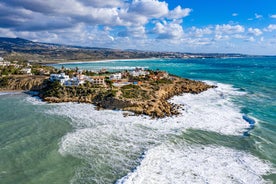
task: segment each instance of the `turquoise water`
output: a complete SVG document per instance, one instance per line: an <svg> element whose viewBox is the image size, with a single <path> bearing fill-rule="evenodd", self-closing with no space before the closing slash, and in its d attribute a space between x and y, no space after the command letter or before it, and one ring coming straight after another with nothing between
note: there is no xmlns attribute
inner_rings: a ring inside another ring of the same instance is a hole
<svg viewBox="0 0 276 184"><path fill-rule="evenodd" d="M218 89L213 89L199 95L185 95L172 99L174 103L179 103L184 105L182 116L157 120L152 120L146 117L132 117L124 118L121 111L96 111L92 105L71 103L52 105L41 102L26 95L18 94L0 95L0 129L1 133L0 170L0 183L115 183L185 183L263 183L267 181L276 182L275 170L276 162L276 117L276 58L265 58L192 59L182 60L178 59L162 60L158 59L144 60L128 60L86 63L64 64L65 67L97 70L104 68L113 71L131 69L138 67L163 70L184 77L198 80L202 80L218 85ZM53 65L58 68L62 65Z"/></svg>
<svg viewBox="0 0 276 184"><path fill-rule="evenodd" d="M74 174L76 167L81 161L70 156L62 157L58 152L58 143L61 137L72 128L66 119L55 116L48 116L43 112L51 107L43 105L34 105L26 100L29 96L20 94L11 94L9 95L0 95L0 143L1 147L0 152L0 183L4 184L19 183L27 183L31 184L44 183L69 183L70 179Z"/></svg>

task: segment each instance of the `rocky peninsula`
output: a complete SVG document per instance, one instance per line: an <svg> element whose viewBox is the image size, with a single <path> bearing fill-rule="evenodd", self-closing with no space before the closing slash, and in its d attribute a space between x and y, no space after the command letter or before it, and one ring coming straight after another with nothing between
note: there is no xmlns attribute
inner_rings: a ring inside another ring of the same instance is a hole
<svg viewBox="0 0 276 184"><path fill-rule="evenodd" d="M42 100L51 103L71 102L86 103L90 103L95 105L97 109L108 109L128 111L133 112L136 114L142 114L150 116L154 118L161 118L179 114L179 106L168 101L171 98L176 95L180 95L184 93L191 93L196 94L207 90L207 89L215 87L200 81L196 81L182 78L176 76L168 75L166 77L156 78L161 72L150 71L149 75L141 77L132 77L131 81L135 81L124 85L114 85L117 81L110 80L105 76L106 85L94 85L87 81L80 85L63 85L58 81L50 81L49 76L37 75L39 76L16 75L0 78L0 90L25 90L37 91ZM125 113L125 115L129 115L129 113Z"/></svg>

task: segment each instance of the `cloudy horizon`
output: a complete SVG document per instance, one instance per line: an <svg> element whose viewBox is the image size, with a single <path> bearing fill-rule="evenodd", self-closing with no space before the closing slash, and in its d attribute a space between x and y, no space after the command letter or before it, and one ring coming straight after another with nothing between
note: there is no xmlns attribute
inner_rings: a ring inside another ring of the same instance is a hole
<svg viewBox="0 0 276 184"><path fill-rule="evenodd" d="M237 0L231 2L214 0L214 1L207 3L201 0L197 0L190 2L168 0L164 1L154 0L111 0L107 1L95 0L66 0L60 1L50 0L46 1L42 0L2 0L0 3L0 35L3 37L20 37L34 41L72 45L95 47L105 47L119 49L132 49L157 51L231 53L276 55L276 14L275 10L276 2L269 0L264 3L259 0L246 0L241 3Z"/></svg>

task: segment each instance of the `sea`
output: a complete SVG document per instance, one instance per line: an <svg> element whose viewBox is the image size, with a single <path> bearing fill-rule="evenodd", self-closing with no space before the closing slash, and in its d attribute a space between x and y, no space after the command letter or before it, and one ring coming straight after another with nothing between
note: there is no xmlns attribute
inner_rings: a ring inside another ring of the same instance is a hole
<svg viewBox="0 0 276 184"><path fill-rule="evenodd" d="M182 105L181 115L159 119L152 119L146 116L132 116L124 117L123 112L118 110L96 110L92 104L71 103L48 104L33 96L18 92L0 92L0 184L47 184L51 183L62 184L143 184L226 183L242 183L247 184L276 183L276 57L251 57L249 58L164 59L120 60L67 63L62 65L66 68L77 68L85 70L99 70L103 68L113 72L141 68L166 71L172 74L191 79L204 81L217 87L198 94L185 94L173 97L170 101ZM54 67L61 68L61 64L53 64Z"/></svg>

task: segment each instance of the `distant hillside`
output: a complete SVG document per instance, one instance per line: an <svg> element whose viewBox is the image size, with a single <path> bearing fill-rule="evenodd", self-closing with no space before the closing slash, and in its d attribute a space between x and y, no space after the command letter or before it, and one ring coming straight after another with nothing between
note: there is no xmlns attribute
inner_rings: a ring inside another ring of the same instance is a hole
<svg viewBox="0 0 276 184"><path fill-rule="evenodd" d="M30 60L40 62L56 61L81 60L90 60L113 59L143 58L154 57L159 57L161 53L157 52L153 52L133 51L135 50L129 51L120 50L105 48L87 47L73 46L54 44L35 42L20 38L10 38L0 37L0 56L5 57L6 60Z"/></svg>
<svg viewBox="0 0 276 184"><path fill-rule="evenodd" d="M35 42L28 40L20 38L12 38L0 37L0 56L5 58L7 60L17 60L22 61L26 60L36 62L57 62L75 60L91 60L114 59L120 59L143 58L159 57L164 58L189 58L228 57L240 57L245 56L240 54L198 54L189 53L169 52L155 52L147 51L127 50L123 50L104 48L89 47L71 46L66 45L45 43Z"/></svg>

